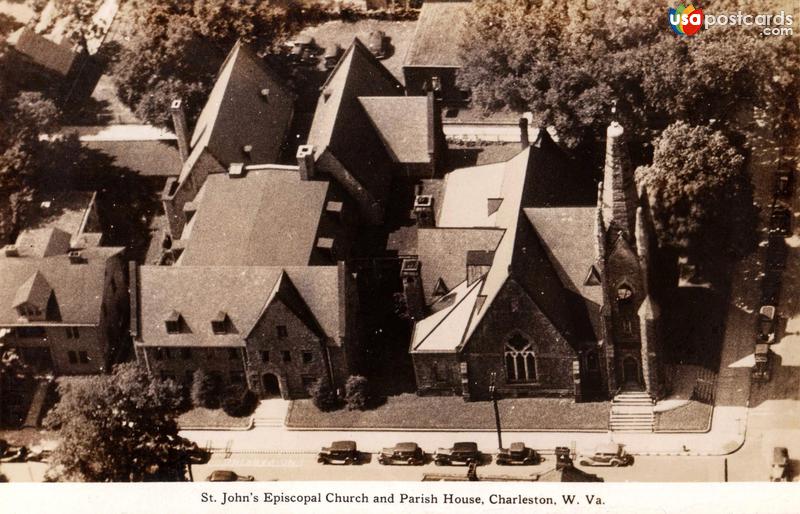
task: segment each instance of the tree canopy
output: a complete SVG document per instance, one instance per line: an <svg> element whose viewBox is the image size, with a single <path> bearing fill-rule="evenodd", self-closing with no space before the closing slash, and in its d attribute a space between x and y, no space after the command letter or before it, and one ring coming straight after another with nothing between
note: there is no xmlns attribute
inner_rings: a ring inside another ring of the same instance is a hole
<svg viewBox="0 0 800 514"><path fill-rule="evenodd" d="M508 109L533 112L542 124L554 126L566 147L574 148L601 140L614 101L617 105L617 115L638 143L647 143L671 122L682 120L697 125L713 119L728 120L742 108L761 107L773 110L783 124L796 121L800 91L800 43L795 37L762 37L755 28L714 26L693 37L678 37L667 28L666 10L646 0L619 3L590 0L583 2L564 2L557 0L477 0L469 12L461 45L463 62L460 80L472 90L474 101L488 110ZM707 10L737 11L736 1L720 1L704 6ZM765 10L770 2L762 2Z"/></svg>
<svg viewBox="0 0 800 514"><path fill-rule="evenodd" d="M60 400L45 418L47 428L59 430L60 444L54 452L52 472L57 480L102 482L115 481L159 481L182 480L187 459L192 446L190 442L178 436L176 417L184 405L180 387L171 380L151 379L135 362L116 366L112 375L91 376L72 381L66 381L59 385Z"/></svg>
<svg viewBox="0 0 800 514"><path fill-rule="evenodd" d="M653 209L653 216L661 245L676 249L688 258L696 266L699 273L707 277L729 257L741 257L753 250L756 239L757 212L753 204L753 189L744 165L745 159L720 131L715 131L705 126L691 126L682 121L668 126L656 141L652 165L637 168L637 183L646 187Z"/></svg>

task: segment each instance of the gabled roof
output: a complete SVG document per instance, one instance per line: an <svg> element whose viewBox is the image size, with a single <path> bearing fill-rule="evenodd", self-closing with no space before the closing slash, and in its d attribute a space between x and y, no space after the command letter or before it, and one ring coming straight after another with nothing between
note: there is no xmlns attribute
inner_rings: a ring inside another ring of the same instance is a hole
<svg viewBox="0 0 800 514"><path fill-rule="evenodd" d="M469 285L465 280L437 302L443 304L442 308L436 304L431 308L436 312L415 323L411 341L411 352L437 351L452 352L456 350L464 339L466 331L484 281L481 279Z"/></svg>
<svg viewBox="0 0 800 514"><path fill-rule="evenodd" d="M344 324L340 319L339 290L345 285L340 282L338 266L291 267L243 266L143 266L139 268L140 286L140 314L141 322L140 343L148 345L195 346L244 346L245 340L268 307L276 300L282 301L313 330L322 332L334 345L344 334ZM188 329L180 334L167 334L164 322L173 310L180 313ZM214 334L210 322L223 309L229 317L231 330L225 334Z"/></svg>
<svg viewBox="0 0 800 514"><path fill-rule="evenodd" d="M210 175L195 199L197 212L184 230L183 238L188 242L179 261L180 265L281 266L309 264L330 183L323 181L302 181L296 168L276 166L258 170L249 170L243 177L232 178L225 174Z"/></svg>
<svg viewBox="0 0 800 514"><path fill-rule="evenodd" d="M317 159L326 151L330 151L355 179L377 199L382 199L386 196L391 179L391 168L393 161L359 100L359 97L381 96L402 96L404 92L403 86L372 54L356 37L322 87L307 142L314 147Z"/></svg>
<svg viewBox="0 0 800 514"><path fill-rule="evenodd" d="M86 262L81 264L72 264L66 255L43 258L9 257L0 256L0 325L26 325L31 324L20 319L15 307L23 296L35 297L34 301L45 304L48 288L52 291L58 306L60 317L59 323L96 325L100 322L102 301L104 294L105 280L108 258L120 252L122 248L106 248L104 252L82 252ZM32 322L38 326L48 322Z"/></svg>
<svg viewBox="0 0 800 514"><path fill-rule="evenodd" d="M587 276L595 263L597 238L595 233L596 207L559 207L555 208L524 208L525 215L541 240L553 264L564 287L599 305L602 304L602 288L598 285L587 285Z"/></svg>
<svg viewBox="0 0 800 514"><path fill-rule="evenodd" d="M404 66L447 67L460 67L462 63L460 56L459 44L461 31L471 2L439 2L427 0L422 6L413 39L405 57Z"/></svg>
<svg viewBox="0 0 800 514"><path fill-rule="evenodd" d="M42 258L66 253L69 249L72 235L56 227L48 227L30 230L26 230L19 234L14 246L16 246L21 256Z"/></svg>
<svg viewBox="0 0 800 514"><path fill-rule="evenodd" d="M403 163L428 163L431 159L429 144L433 136L430 132L428 120L429 113L428 98L423 96L385 97L359 97L360 102L394 162Z"/></svg>
<svg viewBox="0 0 800 514"><path fill-rule="evenodd" d="M225 167L234 162L272 163L277 161L293 110L294 95L284 85L282 80L247 46L237 41L222 65L207 101L198 119L190 142L191 152L201 152L205 147ZM244 145L250 145L249 162L242 149Z"/></svg>
<svg viewBox="0 0 800 514"><path fill-rule="evenodd" d="M33 275L18 288L13 300L12 307L16 308L27 304L35 307L41 310L45 310L53 290L41 272L37 270Z"/></svg>
<svg viewBox="0 0 800 514"><path fill-rule="evenodd" d="M58 44L37 33L30 27L25 27L9 36L7 42L14 46L15 50L29 59L36 64L65 77L69 74L77 57L70 44Z"/></svg>

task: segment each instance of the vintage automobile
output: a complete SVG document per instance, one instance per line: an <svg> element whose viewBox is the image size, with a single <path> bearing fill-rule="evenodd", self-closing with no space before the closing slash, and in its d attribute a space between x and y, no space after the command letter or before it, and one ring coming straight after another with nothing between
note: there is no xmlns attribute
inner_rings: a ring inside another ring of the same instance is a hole
<svg viewBox="0 0 800 514"><path fill-rule="evenodd" d="M762 305L759 310L759 313L757 319L757 342L771 344L775 342L775 324L776 310L774 305Z"/></svg>
<svg viewBox="0 0 800 514"><path fill-rule="evenodd" d="M501 465L511 465L515 464L524 465L533 465L538 464L543 460L538 452L531 448L526 447L524 443L520 442L514 442L506 449L501 449L498 453L496 459L496 464Z"/></svg>
<svg viewBox="0 0 800 514"><path fill-rule="evenodd" d="M323 447L319 453L317 460L319 463L326 464L338 463L348 465L358 463L360 456L355 441L335 441L328 447Z"/></svg>
<svg viewBox="0 0 800 514"><path fill-rule="evenodd" d="M444 465L463 464L468 465L474 462L476 463L480 461L481 454L476 443L472 442L457 442L450 448L438 448L434 454L434 463L437 465Z"/></svg>
<svg viewBox="0 0 800 514"><path fill-rule="evenodd" d="M378 458L378 462L384 465L397 464L420 465L424 463L425 458L425 454L417 444L413 442L405 442L396 444L393 448L383 448Z"/></svg>
<svg viewBox="0 0 800 514"><path fill-rule="evenodd" d="M791 196L792 190L792 182L793 174L791 170L778 170L775 174L774 192L776 196L786 197Z"/></svg>
<svg viewBox="0 0 800 514"><path fill-rule="evenodd" d="M224 482L247 481L254 481L254 477L250 475L239 475L233 471L227 470L214 470L206 479L207 481L216 482Z"/></svg>
<svg viewBox="0 0 800 514"><path fill-rule="evenodd" d="M773 457L771 465L770 481L775 482L779 482L788 481L790 470L788 452L787 448L783 447L775 447L773 450Z"/></svg>
<svg viewBox="0 0 800 514"><path fill-rule="evenodd" d="M791 225L792 213L786 206L777 206L772 211L770 215L769 233L774 235L787 236L791 234Z"/></svg>
<svg viewBox="0 0 800 514"><path fill-rule="evenodd" d="M779 299L779 295L782 283L782 275L780 271L774 271L767 270L761 281L761 305L775 305Z"/></svg>
<svg viewBox="0 0 800 514"><path fill-rule="evenodd" d="M784 270L786 265L786 260L788 252L788 248L786 244L783 236L777 235L770 235L768 239L766 258L766 270L769 271Z"/></svg>
<svg viewBox="0 0 800 514"><path fill-rule="evenodd" d="M765 343L756 343L754 351L754 355L755 363L751 371L753 380L760 382L768 382L770 379L770 372L771 354L769 345Z"/></svg>
<svg viewBox="0 0 800 514"><path fill-rule="evenodd" d="M367 47L376 58L381 59L387 56L387 38L384 32L376 29L369 34L367 42Z"/></svg>
<svg viewBox="0 0 800 514"><path fill-rule="evenodd" d="M579 458L579 464L585 466L626 466L633 463L633 457L625 451L623 445L615 443L610 443L596 448L593 454L589 455L581 455Z"/></svg>

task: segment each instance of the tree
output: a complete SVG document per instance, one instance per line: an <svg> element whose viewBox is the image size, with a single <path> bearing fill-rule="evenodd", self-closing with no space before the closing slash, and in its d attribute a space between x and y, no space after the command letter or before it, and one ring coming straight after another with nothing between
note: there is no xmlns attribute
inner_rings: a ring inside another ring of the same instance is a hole
<svg viewBox="0 0 800 514"><path fill-rule="evenodd" d="M51 473L57 480L104 482L183 480L185 468L192 446L190 442L178 436L176 416L180 411L182 400L180 387L171 380L152 379L135 362L117 365L111 375L97 375L61 383L58 389L61 399L45 418L45 427L59 431L60 442L53 454Z"/></svg>
<svg viewBox="0 0 800 514"><path fill-rule="evenodd" d="M201 368L194 372L190 395L192 403L195 407L212 408L218 408L220 404L221 385L219 380L216 376L208 374Z"/></svg>
<svg viewBox="0 0 800 514"><path fill-rule="evenodd" d="M321 377L311 385L308 392L311 395L313 404L319 409L323 411L328 411L336 409L339 405L339 400L329 381L326 377Z"/></svg>
<svg viewBox="0 0 800 514"><path fill-rule="evenodd" d="M368 400L368 381L364 376L356 375L351 375L346 382L345 387L345 401L348 410L365 410Z"/></svg>
<svg viewBox="0 0 800 514"><path fill-rule="evenodd" d="M225 390L222 402L222 408L225 413L234 417L242 417L251 415L258 404L258 399L252 391L244 387L237 385L232 385Z"/></svg>
<svg viewBox="0 0 800 514"><path fill-rule="evenodd" d="M669 126L656 141L652 165L637 168L637 183L646 187L652 208L654 220L660 244L677 250L696 266L701 275L709 275L715 270L724 271L727 259L740 258L753 250L756 241L757 211L753 203L753 189L744 165L744 158L722 133L705 126L691 126L682 121Z"/></svg>
<svg viewBox="0 0 800 514"><path fill-rule="evenodd" d="M102 36L102 30L93 19L101 4L100 0L54 0L54 6L58 14L63 18L67 20L67 36L73 41L80 44L85 49L87 49L87 39Z"/></svg>
<svg viewBox="0 0 800 514"><path fill-rule="evenodd" d="M708 123L710 119L729 120L742 109L756 107L774 110L781 124L796 123L800 90L800 42L791 37L761 37L755 28L716 26L693 37L678 38L667 29L664 12L645 0L618 3L589 0L582 2L563 2L556 0L477 0L469 11L461 44L463 64L459 79L471 89L475 102L491 112L506 108L516 111L531 110L541 124L555 126L562 143L571 148L595 147L602 139L614 102L617 106L617 116L637 143L646 144L671 122L682 120L698 125ZM727 2L735 13L738 2ZM671 63L667 73L664 63Z"/></svg>

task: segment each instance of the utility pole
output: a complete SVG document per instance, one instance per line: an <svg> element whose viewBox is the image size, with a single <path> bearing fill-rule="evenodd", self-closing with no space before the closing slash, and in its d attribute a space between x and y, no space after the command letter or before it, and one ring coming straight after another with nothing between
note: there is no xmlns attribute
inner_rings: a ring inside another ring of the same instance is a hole
<svg viewBox="0 0 800 514"><path fill-rule="evenodd" d="M493 404L498 442L498 449L503 449L501 430L499 410L497 401L496 390L496 372L491 372L490 376L490 380L489 391L491 400Z"/></svg>

